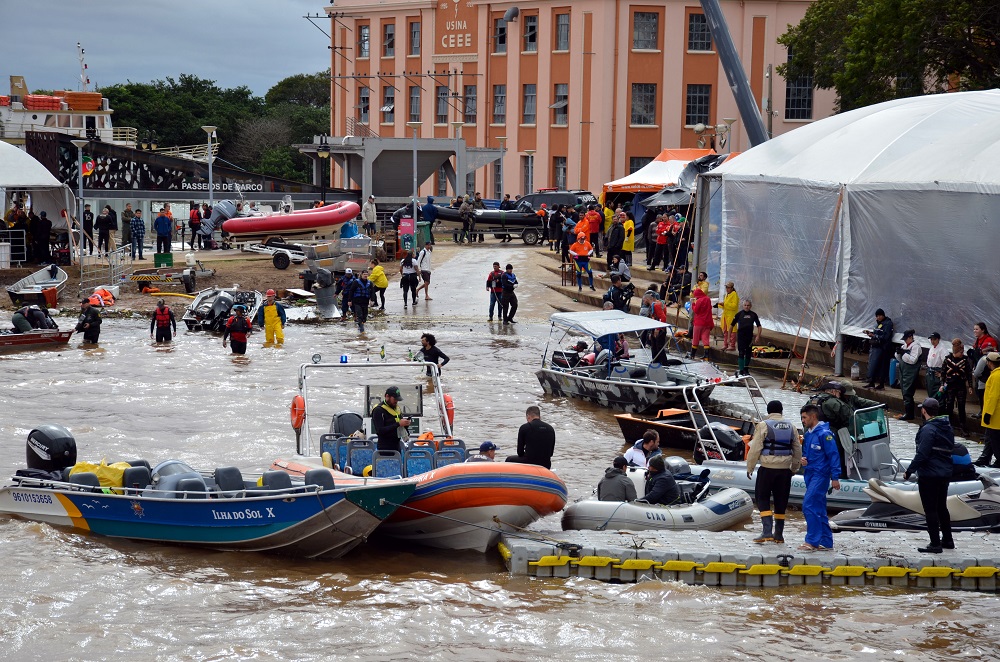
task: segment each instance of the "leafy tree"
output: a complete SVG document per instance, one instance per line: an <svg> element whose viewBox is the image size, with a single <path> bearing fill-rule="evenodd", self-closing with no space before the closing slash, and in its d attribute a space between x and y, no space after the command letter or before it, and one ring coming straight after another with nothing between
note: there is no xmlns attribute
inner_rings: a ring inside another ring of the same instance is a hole
<svg viewBox="0 0 1000 662"><path fill-rule="evenodd" d="M288 103L316 108L329 107L331 99L331 71L328 69L324 71L312 74L299 74L288 77L280 81L266 93L265 98L266 103L273 106Z"/></svg>
<svg viewBox="0 0 1000 662"><path fill-rule="evenodd" d="M986 89L1000 86L1000 14L992 0L818 0L810 6L801 22L778 39L791 53L791 61L778 67L778 73L788 78L811 74L817 87L837 90L837 108L842 111L896 98L918 95L929 91Z"/></svg>

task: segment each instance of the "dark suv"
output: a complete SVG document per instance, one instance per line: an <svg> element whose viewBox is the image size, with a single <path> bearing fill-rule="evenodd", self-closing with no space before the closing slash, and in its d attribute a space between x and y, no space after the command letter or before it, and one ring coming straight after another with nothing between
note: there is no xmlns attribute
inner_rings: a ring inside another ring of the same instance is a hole
<svg viewBox="0 0 1000 662"><path fill-rule="evenodd" d="M526 202L535 210L539 210L541 204L545 203L548 209L552 209L557 205L566 205L572 207L583 205L597 204L597 199L590 191L578 190L564 191L552 190L550 191L540 191L522 196L517 202L518 207Z"/></svg>

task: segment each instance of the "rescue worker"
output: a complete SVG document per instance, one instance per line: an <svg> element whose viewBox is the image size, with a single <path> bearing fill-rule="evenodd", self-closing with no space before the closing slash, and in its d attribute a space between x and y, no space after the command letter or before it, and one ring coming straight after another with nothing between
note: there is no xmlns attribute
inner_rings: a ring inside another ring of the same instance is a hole
<svg viewBox="0 0 1000 662"><path fill-rule="evenodd" d="M833 539L827 512L827 492L832 483L833 489L840 489L840 465L835 436L826 422L820 420L820 408L812 403L801 407L800 415L805 434L801 464L805 468L804 475L806 490L803 501L802 510L807 526L805 541L797 550L802 551L813 551L833 548Z"/></svg>
<svg viewBox="0 0 1000 662"><path fill-rule="evenodd" d="M679 501L680 497L680 491L671 472L666 469L664 459L662 455L651 457L648 464L643 501L650 504L670 505Z"/></svg>
<svg viewBox="0 0 1000 662"><path fill-rule="evenodd" d="M767 418L756 424L746 459L747 475L750 479L755 468L760 461L755 484L755 499L761 517L762 534L753 541L759 545L768 542L784 543L783 532L792 476L798 471L802 455L801 439L795 425L783 417L783 405L779 400L767 402Z"/></svg>
<svg viewBox="0 0 1000 662"><path fill-rule="evenodd" d="M577 241L569 247L569 254L575 262L576 268L576 276L578 287L578 291L582 291L582 280L584 271L588 274L590 290L595 291L593 273L590 264L590 258L594 251L594 246L588 241L585 233L581 232L577 234Z"/></svg>
<svg viewBox="0 0 1000 662"><path fill-rule="evenodd" d="M35 329L42 329L57 328L54 322L49 316L47 311L37 305L29 305L21 308L14 313L11 320L16 333L25 333Z"/></svg>
<svg viewBox="0 0 1000 662"><path fill-rule="evenodd" d="M408 439L409 435L407 428L411 422L409 418L402 417L402 408L398 405L402 400L401 392L397 386L390 386L385 392L383 402L376 406L371 412L372 426L378 438L377 443L377 451L400 451L400 441Z"/></svg>
<svg viewBox="0 0 1000 662"><path fill-rule="evenodd" d="M84 333L84 342L89 343L98 344L100 333L100 327L102 320L98 309L92 306L89 298L83 298L81 301L81 313L74 331Z"/></svg>
<svg viewBox="0 0 1000 662"><path fill-rule="evenodd" d="M622 456L617 456L613 462L613 466L607 469L605 475L598 484L597 491L598 500L605 501L627 502L636 500L637 494L634 484L627 474L628 461Z"/></svg>
<svg viewBox="0 0 1000 662"><path fill-rule="evenodd" d="M231 336L232 353L242 355L246 354L248 336L252 334L252 325L245 315L246 311L245 306L238 304L233 307L234 313L227 321L223 333L223 347L227 347L227 341Z"/></svg>
<svg viewBox="0 0 1000 662"><path fill-rule="evenodd" d="M731 350L736 350L736 333L733 328L733 324L735 316L740 308L740 298L736 291L734 282L730 281L725 284L725 295L722 300L716 306L722 308L722 313L720 323L723 329L724 351Z"/></svg>
<svg viewBox="0 0 1000 662"><path fill-rule="evenodd" d="M372 294L372 285L368 277L368 270L363 270L358 278L353 280L344 294L345 299L349 299L352 312L361 334L365 332L364 326L367 320L369 305Z"/></svg>
<svg viewBox="0 0 1000 662"><path fill-rule="evenodd" d="M153 312L150 327L150 337L153 338L155 333L155 342L171 342L172 338L172 334L176 334L177 328L175 317L171 309L165 303L165 299L158 299L157 306Z"/></svg>
<svg viewBox="0 0 1000 662"><path fill-rule="evenodd" d="M284 307L275 300L276 294L274 289L268 289L265 294L265 299L256 316L256 324L265 330L265 342L282 344L284 340L283 327L286 323L287 319Z"/></svg>

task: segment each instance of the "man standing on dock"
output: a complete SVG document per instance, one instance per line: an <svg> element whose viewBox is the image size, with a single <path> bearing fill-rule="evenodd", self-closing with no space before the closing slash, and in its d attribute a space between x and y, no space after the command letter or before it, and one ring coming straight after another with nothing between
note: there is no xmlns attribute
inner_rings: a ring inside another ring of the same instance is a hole
<svg viewBox="0 0 1000 662"><path fill-rule="evenodd" d="M805 541L797 550L802 551L828 550L833 548L833 539L827 512L827 492L831 484L834 489L840 489L840 464L836 438L826 422L820 421L820 408L813 404L806 404L800 411L801 421L806 432L801 465L805 467L804 476L806 487L802 508L807 526Z"/></svg>
<svg viewBox="0 0 1000 662"><path fill-rule="evenodd" d="M947 415L939 416L940 402L933 398L926 398L920 406L923 423L916 435L916 453L903 476L907 480L916 472L920 501L923 508L930 540L930 545L916 550L921 553L941 554L944 549L955 549L947 503L948 491L953 472L954 432Z"/></svg>
<svg viewBox="0 0 1000 662"><path fill-rule="evenodd" d="M783 405L779 400L767 402L767 418L756 424L746 461L748 479L760 460L755 486L755 499L761 517L762 533L754 542L760 544L769 542L784 543L783 533L786 509L791 487L791 480L801 464L802 448L800 436L793 423L783 418ZM773 500L773 512L771 506Z"/></svg>

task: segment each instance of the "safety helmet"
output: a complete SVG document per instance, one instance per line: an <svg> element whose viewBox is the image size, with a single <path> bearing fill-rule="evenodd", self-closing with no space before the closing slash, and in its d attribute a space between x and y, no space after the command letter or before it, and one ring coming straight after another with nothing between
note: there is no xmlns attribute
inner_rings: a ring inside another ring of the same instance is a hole
<svg viewBox="0 0 1000 662"><path fill-rule="evenodd" d="M276 296L276 293L274 289L268 289L265 294L266 297L272 297Z"/></svg>
<svg viewBox="0 0 1000 662"><path fill-rule="evenodd" d="M585 233L581 232L579 234L578 232L577 238L580 240L584 240L587 238Z"/></svg>

